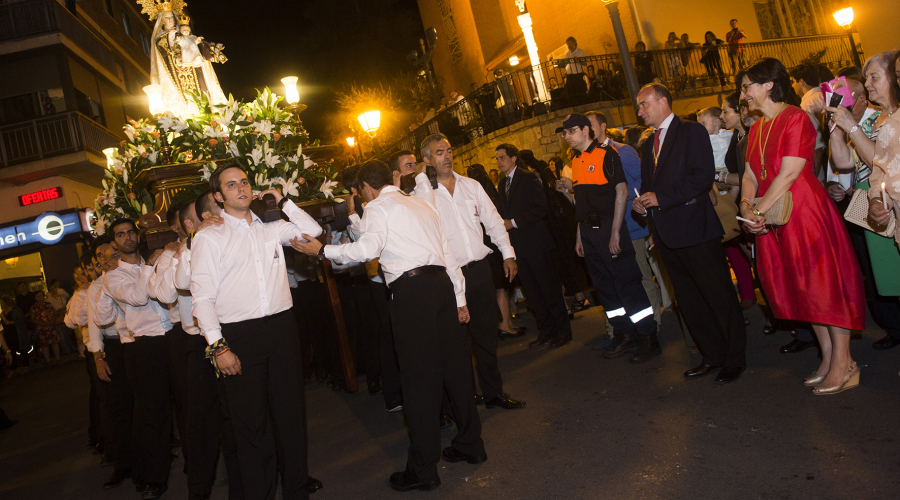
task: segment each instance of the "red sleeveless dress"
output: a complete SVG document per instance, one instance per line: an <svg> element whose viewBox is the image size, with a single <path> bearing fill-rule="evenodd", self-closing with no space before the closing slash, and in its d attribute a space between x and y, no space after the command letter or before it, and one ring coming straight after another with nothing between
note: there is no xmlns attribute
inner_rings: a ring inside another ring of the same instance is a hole
<svg viewBox="0 0 900 500"><path fill-rule="evenodd" d="M806 165L790 189L793 199L793 210L788 223L765 235L757 235L757 253L759 277L776 318L836 326L849 329L864 329L866 316L863 283L859 266L841 215L814 172L813 162L816 132L808 114L797 107L787 106L773 122L757 121L750 130L747 160L759 184L758 197L764 196L780 170L783 156L806 158ZM761 179L761 151L765 143L766 179Z"/></svg>

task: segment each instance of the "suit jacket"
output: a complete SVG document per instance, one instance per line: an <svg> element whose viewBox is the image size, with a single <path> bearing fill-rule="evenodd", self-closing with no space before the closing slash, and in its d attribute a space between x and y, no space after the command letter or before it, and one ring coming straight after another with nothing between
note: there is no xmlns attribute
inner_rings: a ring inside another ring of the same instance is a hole
<svg viewBox="0 0 900 500"><path fill-rule="evenodd" d="M544 220L548 212L548 205L542 186L541 181L534 171L519 166L515 170L510 188L508 198L505 191L506 176L502 177L498 185L498 211L503 219L514 219L516 226L508 231L511 243L518 255L524 255L546 251L553 248L552 238Z"/></svg>
<svg viewBox="0 0 900 500"><path fill-rule="evenodd" d="M715 162L708 134L704 127L698 123L682 121L676 115L669 127L658 158L658 163L654 174L653 140L646 140L642 149L642 192L655 192L659 206L649 209L649 221L655 237L669 248L683 248L724 236L724 232L708 194L714 180Z"/></svg>

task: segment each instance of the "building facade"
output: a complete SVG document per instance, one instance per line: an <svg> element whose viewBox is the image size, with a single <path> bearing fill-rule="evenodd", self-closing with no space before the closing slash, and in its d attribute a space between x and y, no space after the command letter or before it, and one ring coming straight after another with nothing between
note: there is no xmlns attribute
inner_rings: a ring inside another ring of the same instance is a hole
<svg viewBox="0 0 900 500"><path fill-rule="evenodd" d="M44 287L51 279L59 279L65 287L72 282L71 274L84 247L88 231L86 214L99 193L107 162L103 149L117 145L124 138L122 127L128 119L146 117L146 98L141 88L148 84L151 28L136 2L124 0L0 0L0 119L0 261L0 293L10 293L17 282L25 280L33 291ZM19 231L41 223L52 225L50 237L38 238L40 231Z"/></svg>

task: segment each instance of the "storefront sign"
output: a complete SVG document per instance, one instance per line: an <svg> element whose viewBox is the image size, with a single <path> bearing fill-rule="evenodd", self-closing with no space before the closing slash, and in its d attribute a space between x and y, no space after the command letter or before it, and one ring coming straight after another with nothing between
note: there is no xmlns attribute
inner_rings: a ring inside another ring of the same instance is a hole
<svg viewBox="0 0 900 500"><path fill-rule="evenodd" d="M63 192L61 186L48 189L23 195L18 197L20 206L26 206L63 197Z"/></svg>
<svg viewBox="0 0 900 500"><path fill-rule="evenodd" d="M60 241L65 235L85 231L82 212L77 211L60 215L52 212L46 212L31 221L15 225L0 228L0 249L33 243L42 243L46 245L51 245Z"/></svg>

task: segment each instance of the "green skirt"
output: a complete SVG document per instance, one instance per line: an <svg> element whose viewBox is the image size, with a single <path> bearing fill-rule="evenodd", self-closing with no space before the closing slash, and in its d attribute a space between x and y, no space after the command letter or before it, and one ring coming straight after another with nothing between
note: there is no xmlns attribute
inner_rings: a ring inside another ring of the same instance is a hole
<svg viewBox="0 0 900 500"><path fill-rule="evenodd" d="M879 296L900 296L900 252L893 238L884 237L866 229L865 238L870 258L876 286ZM856 189L869 189L869 182L856 183Z"/></svg>

